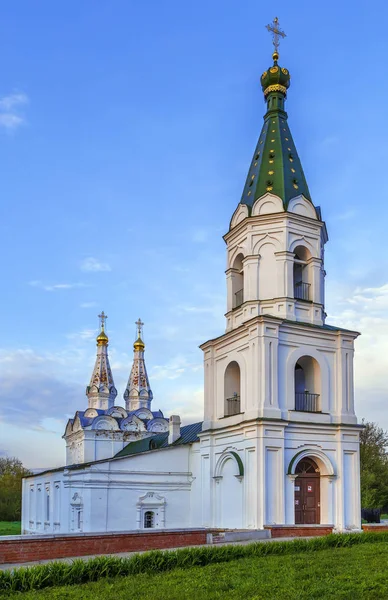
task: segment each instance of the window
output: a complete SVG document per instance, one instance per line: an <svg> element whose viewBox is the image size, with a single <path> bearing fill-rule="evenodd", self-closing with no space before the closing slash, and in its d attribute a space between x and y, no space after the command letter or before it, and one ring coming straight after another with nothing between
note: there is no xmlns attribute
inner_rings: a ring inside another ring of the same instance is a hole
<svg viewBox="0 0 388 600"><path fill-rule="evenodd" d="M312 299L310 292L311 285L310 280L310 271L308 262L311 257L309 250L302 246L298 246L294 252L295 256L293 273L294 277L294 297L299 300L303 300L308 301Z"/></svg>
<svg viewBox="0 0 388 600"><path fill-rule="evenodd" d="M49 522L50 520L50 496L48 492L47 491L46 498L46 521Z"/></svg>
<svg viewBox="0 0 388 600"><path fill-rule="evenodd" d="M225 415L226 416L231 416L241 412L240 385L240 367L236 361L232 361L227 367L225 371L224 382Z"/></svg>
<svg viewBox="0 0 388 600"><path fill-rule="evenodd" d="M152 511L146 511L144 514L144 528L154 528L154 512Z"/></svg>

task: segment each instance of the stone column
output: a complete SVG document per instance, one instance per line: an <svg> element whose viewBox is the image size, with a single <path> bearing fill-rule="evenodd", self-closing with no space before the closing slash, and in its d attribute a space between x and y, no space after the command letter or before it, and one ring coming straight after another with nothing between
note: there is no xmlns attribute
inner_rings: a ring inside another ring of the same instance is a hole
<svg viewBox="0 0 388 600"><path fill-rule="evenodd" d="M309 282L311 286L310 291L310 298L314 303L323 304L321 280L322 259L318 258L311 257L307 262L309 273Z"/></svg>
<svg viewBox="0 0 388 600"><path fill-rule="evenodd" d="M237 269L231 268L226 270L227 295L227 312L231 311L234 307L234 290L236 286L234 284L234 280L237 274L239 273Z"/></svg>
<svg viewBox="0 0 388 600"><path fill-rule="evenodd" d="M275 253L276 258L278 265L277 276L278 286L278 297L283 297L294 298L293 277L294 253L287 251L281 251Z"/></svg>

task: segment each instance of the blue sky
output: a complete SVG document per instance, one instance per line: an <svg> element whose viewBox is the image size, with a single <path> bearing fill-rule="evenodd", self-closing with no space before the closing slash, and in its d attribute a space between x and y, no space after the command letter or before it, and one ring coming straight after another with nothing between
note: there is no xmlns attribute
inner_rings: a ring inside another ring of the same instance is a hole
<svg viewBox="0 0 388 600"><path fill-rule="evenodd" d="M30 467L60 465L64 459L63 431L67 417L86 407L85 389L94 362L97 315L103 308L108 315L111 363L121 398L130 369L136 318L146 321L147 364L154 395L154 406L167 414L179 411L187 422L202 417L202 357L198 344L223 332L225 303L225 249L222 237L240 197L265 110L259 83L260 74L271 64L272 42L264 27L275 17L270 3L202 0L189 4L172 0L140 2L129 0L67 2L4 0L0 22L0 234L2 259L0 369L0 452L18 456ZM388 8L384 2L353 3L351 13L346 3L280 2L275 7L287 37L280 49L280 64L290 70L292 79L287 104L290 125L315 205L321 205L330 236L326 252L328 322L360 330L364 334L357 343L356 394L358 416L376 420L387 429L388 265L386 230L388 219L388 120L384 117L388 83L386 72L388 42L372 23L386 23Z"/></svg>

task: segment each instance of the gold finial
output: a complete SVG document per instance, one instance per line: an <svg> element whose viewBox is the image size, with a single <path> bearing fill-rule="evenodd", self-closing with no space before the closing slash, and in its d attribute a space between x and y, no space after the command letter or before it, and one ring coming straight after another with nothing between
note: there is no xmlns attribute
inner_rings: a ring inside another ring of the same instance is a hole
<svg viewBox="0 0 388 600"><path fill-rule="evenodd" d="M137 351L144 351L145 347L145 345L142 339L143 325L145 324L141 321L140 317L136 323L135 323L137 327L137 338L134 344L134 350Z"/></svg>
<svg viewBox="0 0 388 600"><path fill-rule="evenodd" d="M277 17L275 17L273 23L266 26L266 29L272 34L273 40L273 44L275 48L273 55L273 59L275 62L278 60L279 56L278 50L280 42L279 37L283 38L287 37L286 36L285 32L281 30L279 25L279 21Z"/></svg>
<svg viewBox="0 0 388 600"><path fill-rule="evenodd" d="M99 316L98 314L98 316L100 320L100 333L97 337L97 345L99 346L103 345L107 345L109 340L108 337L105 332L105 322L108 317L105 314L103 310Z"/></svg>

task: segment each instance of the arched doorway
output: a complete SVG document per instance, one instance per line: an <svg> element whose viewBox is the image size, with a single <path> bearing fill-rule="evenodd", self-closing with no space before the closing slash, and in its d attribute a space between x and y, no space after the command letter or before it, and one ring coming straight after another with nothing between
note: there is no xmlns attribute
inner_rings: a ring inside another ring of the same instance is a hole
<svg viewBox="0 0 388 600"><path fill-rule="evenodd" d="M296 478L294 491L295 515L295 524L320 524L320 471L315 461L310 458L303 458L297 465L295 471Z"/></svg>

